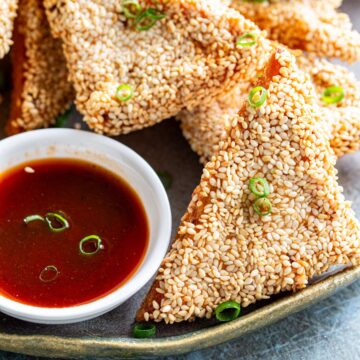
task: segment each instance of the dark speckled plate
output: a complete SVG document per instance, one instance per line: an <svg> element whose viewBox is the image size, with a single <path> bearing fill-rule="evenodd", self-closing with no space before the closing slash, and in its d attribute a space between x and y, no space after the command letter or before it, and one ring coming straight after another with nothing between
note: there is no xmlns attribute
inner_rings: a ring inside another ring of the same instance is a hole
<svg viewBox="0 0 360 360"><path fill-rule="evenodd" d="M136 340L131 337L134 315L150 284L124 304L115 310L96 319L72 325L39 325L23 322L0 314L0 349L39 356L69 358L89 356L120 357L130 357L179 354L215 345L235 338L275 322L305 308L330 295L360 278L360 267L344 271L312 285L297 294L287 294L246 309L241 317L233 322L219 325L212 321L196 321L190 324L179 324L171 326L158 325L158 338L149 340ZM197 156L191 151L175 121L170 120L152 128L117 138L123 143L131 147L147 160L155 170L167 170L172 174L174 179L172 187L168 193L172 207L174 228L177 225L188 204L192 192L200 177L201 171ZM360 152L343 158L338 163L340 182L344 187L347 198L354 201L354 208L360 219ZM345 2L345 11L352 14L355 22L360 12L360 6L357 0ZM80 118L74 111L68 125L78 122ZM0 109L0 118L6 119L5 109ZM4 123L0 123L2 129ZM0 133L0 138L4 135Z"/></svg>

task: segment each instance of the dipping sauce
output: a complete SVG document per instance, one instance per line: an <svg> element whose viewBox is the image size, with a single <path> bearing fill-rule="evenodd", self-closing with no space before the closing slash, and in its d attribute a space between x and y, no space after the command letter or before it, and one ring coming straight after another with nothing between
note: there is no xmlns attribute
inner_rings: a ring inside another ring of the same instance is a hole
<svg viewBox="0 0 360 360"><path fill-rule="evenodd" d="M109 171L91 163L69 159L50 159L25 163L0 174L0 292L5 296L26 304L44 307L67 307L86 303L105 296L126 282L141 263L148 247L149 229L146 214L141 201L135 192L125 181ZM68 228L58 218L49 216L47 223L45 217L49 213L58 214L68 222ZM80 241L90 235L97 237L84 242L80 250ZM39 219L28 218L30 215L39 215ZM29 220L27 224L23 221L26 217Z"/></svg>

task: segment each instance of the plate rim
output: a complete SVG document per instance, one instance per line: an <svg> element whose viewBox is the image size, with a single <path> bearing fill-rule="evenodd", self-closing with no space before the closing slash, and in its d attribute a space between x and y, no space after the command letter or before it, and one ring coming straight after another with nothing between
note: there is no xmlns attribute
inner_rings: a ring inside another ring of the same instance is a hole
<svg viewBox="0 0 360 360"><path fill-rule="evenodd" d="M193 351L199 350L224 343L276 322L288 316L304 309L328 297L337 291L349 285L360 278L360 265L342 271L313 284L302 290L274 301L231 322L222 324L180 335L155 339L136 339L121 337L73 337L46 335L19 335L0 332L0 350L35 356L74 358L90 356L95 357L137 357L178 355Z"/></svg>

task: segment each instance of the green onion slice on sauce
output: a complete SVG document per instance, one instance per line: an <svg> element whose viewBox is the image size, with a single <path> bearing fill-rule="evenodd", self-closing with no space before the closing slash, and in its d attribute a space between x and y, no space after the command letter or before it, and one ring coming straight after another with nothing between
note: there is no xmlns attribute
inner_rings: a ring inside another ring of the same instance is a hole
<svg viewBox="0 0 360 360"><path fill-rule="evenodd" d="M168 190L171 188L172 182L173 181L172 177L170 173L166 171L157 171L157 175L158 175L161 181L162 182L165 189Z"/></svg>
<svg viewBox="0 0 360 360"><path fill-rule="evenodd" d="M133 97L134 92L132 86L131 86L127 84L122 84L120 85L119 85L116 91L116 93L115 95L118 101L119 100L121 102L125 102L129 100Z"/></svg>
<svg viewBox="0 0 360 360"><path fill-rule="evenodd" d="M249 182L249 188L251 192L255 195L259 197L267 197L270 193L270 187L266 179L262 178L257 178L253 177L255 178L251 178Z"/></svg>
<svg viewBox="0 0 360 360"><path fill-rule="evenodd" d="M269 199L262 197L256 200L253 205L254 211L260 216L264 216L269 215L272 211L272 205Z"/></svg>
<svg viewBox="0 0 360 360"><path fill-rule="evenodd" d="M248 101L251 107L256 108L257 108L263 105L265 102L267 98L267 91L264 87L260 86L256 86L258 87L254 87L250 92L248 97Z"/></svg>
<svg viewBox="0 0 360 360"><path fill-rule="evenodd" d="M244 47L248 47L252 46L256 44L257 37L253 34L249 33L245 33L244 35L240 36L237 40L236 45Z"/></svg>
<svg viewBox="0 0 360 360"><path fill-rule="evenodd" d="M97 235L90 235L85 237L80 241L79 246L80 253L84 255L94 255L100 251L103 247L101 238Z"/></svg>
<svg viewBox="0 0 360 360"><path fill-rule="evenodd" d="M137 17L141 12L142 8L138 1L134 0L126 0L122 1L122 10L126 18L133 19Z"/></svg>
<svg viewBox="0 0 360 360"><path fill-rule="evenodd" d="M137 31L146 31L152 28L156 23L158 21L166 17L166 14L163 13L156 9L152 8L147 8L149 9L144 10L141 14L136 17L135 23L135 27Z"/></svg>
<svg viewBox="0 0 360 360"><path fill-rule="evenodd" d="M343 88L339 86L330 86L324 90L322 97L323 102L324 102L327 104L334 104L340 102L344 99L345 94Z"/></svg>
<svg viewBox="0 0 360 360"><path fill-rule="evenodd" d="M222 322L232 321L233 320L239 317L241 309L241 307L239 303L234 301L227 301L218 305L216 309L215 310L215 315L217 319L218 320Z"/></svg>
<svg viewBox="0 0 360 360"><path fill-rule="evenodd" d="M51 282L57 279L60 273L57 268L57 267L53 265L48 265L50 266L46 266L41 272L39 276L39 278L42 282L46 283Z"/></svg>
<svg viewBox="0 0 360 360"><path fill-rule="evenodd" d="M133 334L135 338L148 338L154 336L156 333L156 326L153 324L136 324L133 330Z"/></svg>
<svg viewBox="0 0 360 360"><path fill-rule="evenodd" d="M43 221L43 222L45 221L44 217L40 216L42 215L34 214L36 215L31 215L27 216L24 218L24 222L26 225L30 223L30 222L39 221Z"/></svg>
<svg viewBox="0 0 360 360"><path fill-rule="evenodd" d="M58 213L48 212L45 217L45 221L47 222L48 226L51 231L56 233L65 231L65 230L70 228L70 225L67 219L62 215Z"/></svg>

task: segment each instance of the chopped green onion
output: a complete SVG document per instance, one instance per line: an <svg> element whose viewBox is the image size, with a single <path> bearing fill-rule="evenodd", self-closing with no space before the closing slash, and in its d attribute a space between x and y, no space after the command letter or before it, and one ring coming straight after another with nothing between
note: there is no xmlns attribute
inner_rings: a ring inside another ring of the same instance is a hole
<svg viewBox="0 0 360 360"><path fill-rule="evenodd" d="M154 8L148 8L146 11L148 16L149 16L154 19L159 20L160 20L166 17L166 14L165 14L158 10Z"/></svg>
<svg viewBox="0 0 360 360"><path fill-rule="evenodd" d="M63 113L64 114L59 115L56 120L54 126L55 127L61 128L65 126L65 124L67 121L71 112L71 108L67 110Z"/></svg>
<svg viewBox="0 0 360 360"><path fill-rule="evenodd" d="M237 39L237 43L235 43L239 46L248 47L252 46L256 44L257 37L253 34L249 33L245 33L245 34L241 36Z"/></svg>
<svg viewBox="0 0 360 360"><path fill-rule="evenodd" d="M137 18L136 23L136 30L139 31L146 31L150 29L156 24L157 20L152 18L149 18L143 14Z"/></svg>
<svg viewBox="0 0 360 360"><path fill-rule="evenodd" d="M251 178L249 182L249 187L251 192L255 195L259 197L267 197L270 193L270 187L266 179L262 178Z"/></svg>
<svg viewBox="0 0 360 360"><path fill-rule="evenodd" d="M163 13L153 8L149 8L145 10L138 16L137 17L135 21L135 27L137 31L144 31L148 30L154 26L158 20L160 20L166 17L166 14Z"/></svg>
<svg viewBox="0 0 360 360"><path fill-rule="evenodd" d="M222 322L232 321L233 320L239 317L241 309L240 305L238 302L232 301L227 301L218 305L216 309L215 310L215 315L217 319L218 320Z"/></svg>
<svg viewBox="0 0 360 360"><path fill-rule="evenodd" d="M134 0L123 0L122 3L122 9L124 14L126 18L136 18L141 12L142 8L138 1Z"/></svg>
<svg viewBox="0 0 360 360"><path fill-rule="evenodd" d="M57 279L60 273L57 268L57 267L53 265L48 265L50 266L46 266L41 272L39 276L39 278L42 282L46 283L51 282Z"/></svg>
<svg viewBox="0 0 360 360"><path fill-rule="evenodd" d="M102 242L101 238L97 235L90 235L85 237L80 241L79 246L80 253L84 255L93 255L95 254L103 248ZM95 249L89 249L89 247L93 247ZM85 248L87 247L88 249Z"/></svg>
<svg viewBox="0 0 360 360"><path fill-rule="evenodd" d="M43 221L44 223L45 219L40 215L36 214L34 215L30 215L24 218L24 222L26 225L30 223L30 222L39 221Z"/></svg>
<svg viewBox="0 0 360 360"><path fill-rule="evenodd" d="M248 97L248 101L251 107L256 108L257 108L264 104L267 98L267 91L264 87L260 86L256 86L258 87L254 87L250 92Z"/></svg>
<svg viewBox="0 0 360 360"><path fill-rule="evenodd" d="M41 221L46 222L49 228L52 232L61 232L69 228L70 224L69 223L65 217L58 213L47 213L45 217L45 218L40 215L36 214L34 215L30 215L24 218L24 223L27 224L34 221ZM61 226L56 226L56 225L60 225Z"/></svg>
<svg viewBox="0 0 360 360"><path fill-rule="evenodd" d="M156 326L153 324L136 324L133 330L133 334L135 338L148 338L154 336L156 333Z"/></svg>
<svg viewBox="0 0 360 360"><path fill-rule="evenodd" d="M48 225L50 230L53 232L62 232L69 228L70 224L69 223L65 217L58 213L47 213L45 217L45 221L46 221ZM56 226L56 225L60 225L61 226Z"/></svg>
<svg viewBox="0 0 360 360"><path fill-rule="evenodd" d="M127 84L122 84L117 88L116 92L116 96L117 100L122 101L120 102L125 102L129 100L133 97L133 87Z"/></svg>
<svg viewBox="0 0 360 360"><path fill-rule="evenodd" d="M334 104L340 102L344 99L345 94L343 88L339 86L332 86L325 89L322 96L322 100L327 104Z"/></svg>
<svg viewBox="0 0 360 360"><path fill-rule="evenodd" d="M172 182L173 180L171 174L166 171L158 171L157 174L162 182L165 189L168 190L171 188Z"/></svg>
<svg viewBox="0 0 360 360"><path fill-rule="evenodd" d="M260 198L259 198L254 202L253 207L256 213L260 216L264 216L269 215L272 211L272 205L269 199L262 197Z"/></svg>

